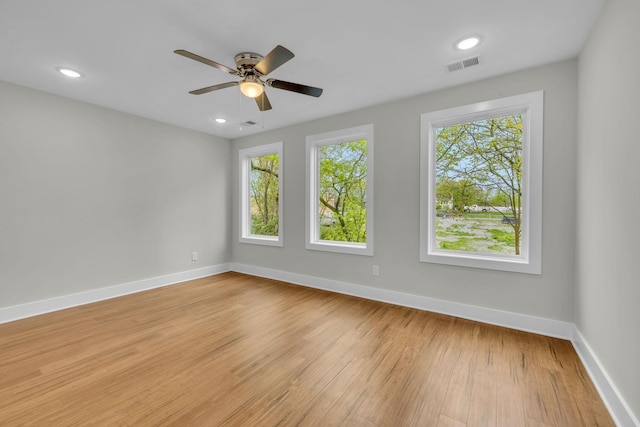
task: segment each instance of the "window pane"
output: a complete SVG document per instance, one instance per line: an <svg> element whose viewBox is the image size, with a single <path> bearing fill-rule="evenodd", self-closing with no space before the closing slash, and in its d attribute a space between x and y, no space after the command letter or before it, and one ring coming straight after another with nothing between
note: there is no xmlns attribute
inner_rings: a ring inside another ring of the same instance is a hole
<svg viewBox="0 0 640 427"><path fill-rule="evenodd" d="M318 220L320 240L366 243L367 218L366 211L367 155L367 143L365 139L336 144L326 145L318 147L319 174L318 179Z"/></svg>
<svg viewBox="0 0 640 427"><path fill-rule="evenodd" d="M251 234L255 235L274 236L278 236L279 218L279 157L277 153L251 158L251 179L250 186L251 190L250 199L251 225Z"/></svg>
<svg viewBox="0 0 640 427"><path fill-rule="evenodd" d="M521 255L522 207L523 126L522 115L517 114L435 128L436 151L435 156L435 167L436 201L435 205L436 225L436 245L439 250L487 254Z"/></svg>

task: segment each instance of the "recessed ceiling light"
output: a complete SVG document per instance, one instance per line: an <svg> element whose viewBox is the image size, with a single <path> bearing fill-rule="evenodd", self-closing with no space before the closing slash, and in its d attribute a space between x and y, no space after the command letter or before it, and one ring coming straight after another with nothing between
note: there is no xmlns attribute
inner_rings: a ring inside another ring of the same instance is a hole
<svg viewBox="0 0 640 427"><path fill-rule="evenodd" d="M226 123L227 120L223 118L215 118L215 121L220 124L222 124Z"/></svg>
<svg viewBox="0 0 640 427"><path fill-rule="evenodd" d="M480 38L476 36L472 36L474 37L469 37L461 40L456 43L455 47L459 50L467 50L472 48L478 45L480 41Z"/></svg>
<svg viewBox="0 0 640 427"><path fill-rule="evenodd" d="M73 78L78 78L82 76L80 72L67 68L60 67L56 69L62 74L68 77Z"/></svg>

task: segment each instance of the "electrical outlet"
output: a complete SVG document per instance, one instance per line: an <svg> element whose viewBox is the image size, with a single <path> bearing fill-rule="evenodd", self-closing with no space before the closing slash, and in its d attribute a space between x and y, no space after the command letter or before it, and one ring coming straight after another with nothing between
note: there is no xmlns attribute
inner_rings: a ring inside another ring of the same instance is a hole
<svg viewBox="0 0 640 427"><path fill-rule="evenodd" d="M373 269L372 272L373 276L379 276L379 266L377 265L373 265Z"/></svg>
<svg viewBox="0 0 640 427"><path fill-rule="evenodd" d="M197 261L198 259L198 252L192 252L191 257L192 261Z"/></svg>

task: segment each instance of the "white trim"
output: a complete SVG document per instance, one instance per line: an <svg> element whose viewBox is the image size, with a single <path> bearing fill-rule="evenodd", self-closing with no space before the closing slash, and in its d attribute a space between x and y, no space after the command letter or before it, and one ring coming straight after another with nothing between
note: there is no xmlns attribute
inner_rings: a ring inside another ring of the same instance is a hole
<svg viewBox="0 0 640 427"><path fill-rule="evenodd" d="M374 246L374 130L373 123L346 129L307 136L306 141L306 159L307 163L306 182L305 248L309 250L316 250L360 255L373 256ZM318 215L319 209L318 180L318 147L360 140L364 138L367 142L366 213L366 243L357 243L320 240Z"/></svg>
<svg viewBox="0 0 640 427"><path fill-rule="evenodd" d="M230 270L230 264L222 264L145 279L126 283L52 298L8 307L0 308L0 324L64 309L122 296L143 291L222 273Z"/></svg>
<svg viewBox="0 0 640 427"><path fill-rule="evenodd" d="M509 328L569 340L573 338L574 325L570 323L471 305L372 287L277 270L238 263L231 263L231 270L242 273L279 280L295 284L398 305L428 311L439 313Z"/></svg>
<svg viewBox="0 0 640 427"><path fill-rule="evenodd" d="M283 247L284 243L283 228L284 230L284 212L283 205L284 193L283 189L284 181L284 168L283 141L274 143L242 149L238 151L239 163L240 212L239 241L242 243L247 243L271 246ZM257 235L251 234L250 193L251 173L250 162L252 157L259 157L273 154L278 154L278 236Z"/></svg>
<svg viewBox="0 0 640 427"><path fill-rule="evenodd" d="M421 114L420 147L420 262L426 262L534 274L541 274L542 199L543 137L543 111L544 97L543 90L519 95ZM522 182L523 186L523 205L524 221L522 225L522 240L521 255L515 256L484 254L439 249L436 244L435 173L435 130L440 127L514 114L523 114L523 160Z"/></svg>
<svg viewBox="0 0 640 427"><path fill-rule="evenodd" d="M640 427L640 422L622 396L599 360L579 330L575 327L572 343L576 351L609 412L617 426L624 427Z"/></svg>

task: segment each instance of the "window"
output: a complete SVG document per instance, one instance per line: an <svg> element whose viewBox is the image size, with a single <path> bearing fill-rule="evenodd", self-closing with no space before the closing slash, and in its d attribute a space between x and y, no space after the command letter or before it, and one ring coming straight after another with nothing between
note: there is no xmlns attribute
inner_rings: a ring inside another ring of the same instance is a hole
<svg viewBox="0 0 640 427"><path fill-rule="evenodd" d="M353 128L311 136L307 136L307 180L306 247L311 249L373 256L373 124Z"/></svg>
<svg viewBox="0 0 640 427"><path fill-rule="evenodd" d="M421 188L420 261L537 274L541 274L541 229L543 118L543 92L540 91L421 115Z"/></svg>
<svg viewBox="0 0 640 427"><path fill-rule="evenodd" d="M282 227L282 185L283 179L282 156L282 142L239 150L240 192L240 242L279 246L283 246Z"/></svg>

